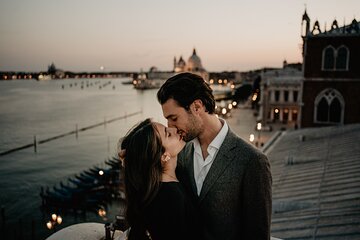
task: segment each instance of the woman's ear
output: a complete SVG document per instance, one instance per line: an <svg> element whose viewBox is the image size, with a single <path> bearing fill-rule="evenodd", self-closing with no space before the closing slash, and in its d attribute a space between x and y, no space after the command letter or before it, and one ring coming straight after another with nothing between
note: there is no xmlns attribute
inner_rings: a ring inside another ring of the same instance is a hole
<svg viewBox="0 0 360 240"><path fill-rule="evenodd" d="M126 150L124 149L122 150L118 153L119 160L120 158L121 166L124 167L125 167L125 164Z"/></svg>

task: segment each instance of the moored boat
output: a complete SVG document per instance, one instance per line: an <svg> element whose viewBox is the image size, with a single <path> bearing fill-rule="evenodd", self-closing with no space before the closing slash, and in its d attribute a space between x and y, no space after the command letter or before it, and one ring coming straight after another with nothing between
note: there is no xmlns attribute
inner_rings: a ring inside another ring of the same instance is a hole
<svg viewBox="0 0 360 240"><path fill-rule="evenodd" d="M37 80L40 81L47 80L51 80L52 78L53 77L49 74L39 74Z"/></svg>

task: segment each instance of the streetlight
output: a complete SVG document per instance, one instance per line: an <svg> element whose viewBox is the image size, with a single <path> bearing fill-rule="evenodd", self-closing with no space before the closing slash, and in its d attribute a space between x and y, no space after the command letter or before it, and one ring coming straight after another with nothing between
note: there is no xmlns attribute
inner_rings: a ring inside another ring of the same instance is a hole
<svg viewBox="0 0 360 240"><path fill-rule="evenodd" d="M254 134L250 134L250 135L249 139L252 144L253 144L255 138Z"/></svg>
<svg viewBox="0 0 360 240"><path fill-rule="evenodd" d="M259 122L258 124L257 122L257 127L256 127L258 131L258 141L260 147L260 134L262 126L263 125Z"/></svg>
<svg viewBox="0 0 360 240"><path fill-rule="evenodd" d="M51 217L50 222L49 220L46 224L47 228L51 230L52 229L56 230L55 229L55 226L58 225L60 225L62 222L62 217L60 215L56 215L55 213L51 215Z"/></svg>
<svg viewBox="0 0 360 240"><path fill-rule="evenodd" d="M98 215L101 217L105 217L107 213L106 214L106 210L102 207L98 209Z"/></svg>

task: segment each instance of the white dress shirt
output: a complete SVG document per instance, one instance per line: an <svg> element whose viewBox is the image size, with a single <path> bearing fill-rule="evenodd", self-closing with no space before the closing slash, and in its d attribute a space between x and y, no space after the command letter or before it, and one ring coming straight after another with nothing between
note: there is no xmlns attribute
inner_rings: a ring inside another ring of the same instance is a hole
<svg viewBox="0 0 360 240"><path fill-rule="evenodd" d="M228 131L228 126L225 120L221 119L220 120L223 124L223 125L220 131L217 135L209 145L207 149L208 155L205 160L203 157L201 147L198 138L196 138L192 140L194 147L194 157L193 155L194 163L194 176L197 188L197 192L199 196L206 176L210 169L219 149L221 146L225 138Z"/></svg>

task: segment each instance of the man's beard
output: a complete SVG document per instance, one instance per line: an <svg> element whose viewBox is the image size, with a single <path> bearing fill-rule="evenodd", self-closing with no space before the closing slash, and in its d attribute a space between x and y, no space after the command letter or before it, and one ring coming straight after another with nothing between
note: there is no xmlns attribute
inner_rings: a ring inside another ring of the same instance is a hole
<svg viewBox="0 0 360 240"><path fill-rule="evenodd" d="M183 134L183 140L186 142L188 142L198 137L202 130L201 125L197 122L192 114L190 114L189 119L189 123L187 127L187 132L184 136Z"/></svg>
<svg viewBox="0 0 360 240"><path fill-rule="evenodd" d="M186 142L188 142L196 138L198 136L194 134L191 134L189 131L185 136L184 134L183 140Z"/></svg>

